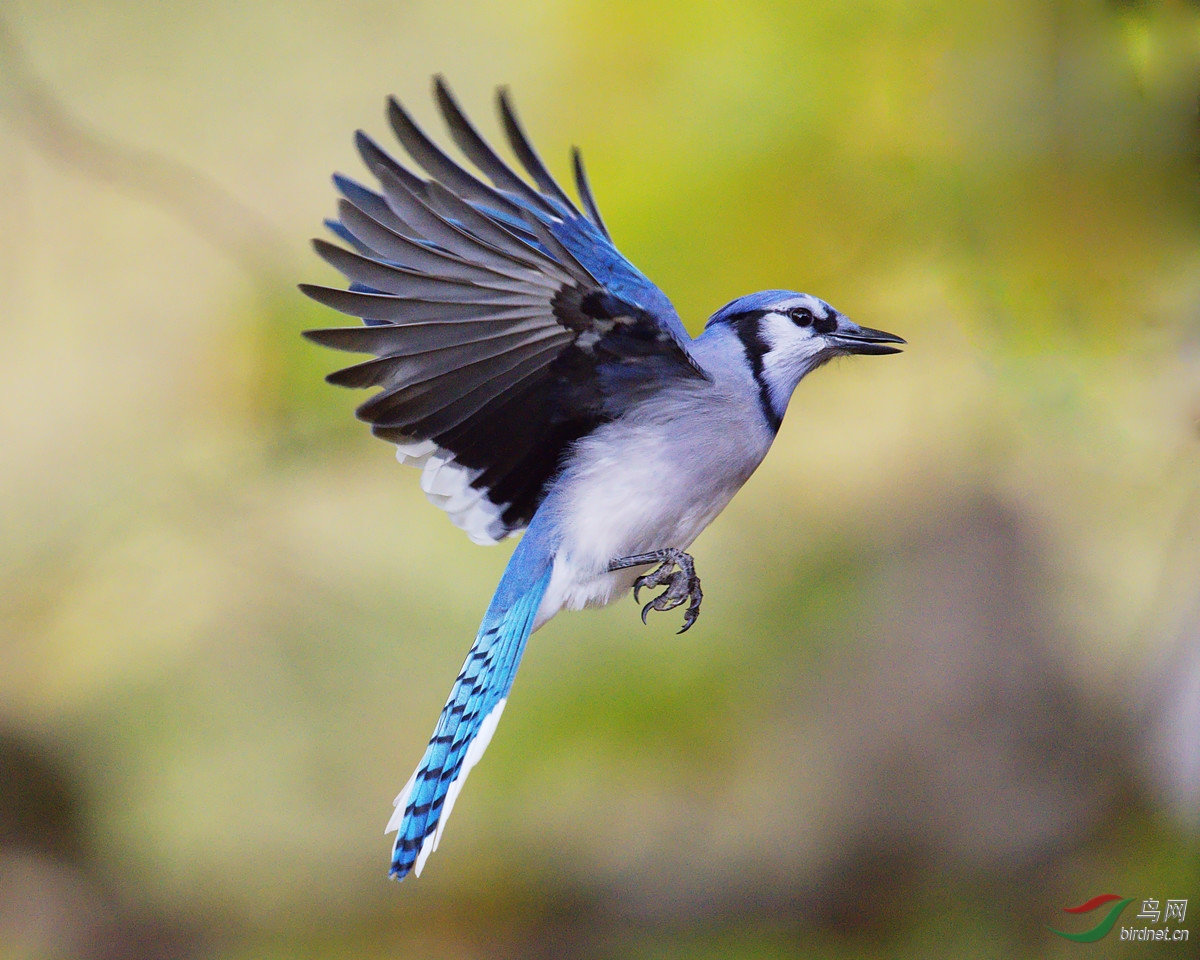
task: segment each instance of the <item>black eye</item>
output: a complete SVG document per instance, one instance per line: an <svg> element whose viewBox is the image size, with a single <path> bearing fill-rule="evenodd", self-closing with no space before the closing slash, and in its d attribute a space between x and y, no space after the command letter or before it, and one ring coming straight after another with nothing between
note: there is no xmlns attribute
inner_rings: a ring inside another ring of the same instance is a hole
<svg viewBox="0 0 1200 960"><path fill-rule="evenodd" d="M813 321L813 313L807 308L802 307L789 310L789 316L795 324L801 327L809 326Z"/></svg>

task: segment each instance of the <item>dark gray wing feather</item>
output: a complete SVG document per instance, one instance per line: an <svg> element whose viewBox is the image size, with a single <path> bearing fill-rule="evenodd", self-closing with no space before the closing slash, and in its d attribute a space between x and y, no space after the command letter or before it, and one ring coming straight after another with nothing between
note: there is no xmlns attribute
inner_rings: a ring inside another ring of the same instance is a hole
<svg viewBox="0 0 1200 960"><path fill-rule="evenodd" d="M523 166L542 191L555 199L574 215L579 216L577 209L547 170L525 133L510 103L507 90L502 87L497 93L498 107L506 135L512 148Z"/></svg>
<svg viewBox="0 0 1200 960"><path fill-rule="evenodd" d="M500 302L513 294L523 294L527 297L544 297L544 290L527 281L505 277L497 274L471 279L452 277L440 277L406 267L396 266L354 253L317 238L312 242L318 254L348 279L369 286L381 292L402 296L451 302L483 303Z"/></svg>
<svg viewBox="0 0 1200 960"><path fill-rule="evenodd" d="M360 130L355 133L355 144L367 168L378 177L380 170L386 170L406 185L409 190L420 195L424 188L426 181L408 169L380 147L377 143L364 132Z"/></svg>
<svg viewBox="0 0 1200 960"><path fill-rule="evenodd" d="M387 115L389 122L398 139L412 158L436 180L464 198L512 216L518 216L522 208L466 171L453 161L434 144L417 125L394 97L388 99ZM538 199L547 213L554 215L555 211L544 200Z"/></svg>
<svg viewBox="0 0 1200 960"><path fill-rule="evenodd" d="M497 324L489 320L463 321L436 321L409 323L402 325L388 324L335 328L307 331L306 336L313 341L334 349L357 353L370 353L380 358L406 356L444 347L466 347L477 342L482 343L502 337L545 330L547 326L540 314L532 314L526 319Z"/></svg>
<svg viewBox="0 0 1200 960"><path fill-rule="evenodd" d="M503 90L499 99L501 119L512 148L537 189L508 167L476 131L439 78L434 92L455 143L493 185L467 172L432 142L395 100L388 101L388 119L408 154L431 178L420 177L360 132L355 139L365 164L380 182L378 192L339 175L334 182L342 197L335 233L355 249L315 240L316 252L349 280L350 290L305 284L300 289L324 305L367 321L368 326L309 331L311 340L334 349L371 354L373 358L330 374L331 383L379 390L357 409L376 434L399 444L403 455L422 463L436 449L436 470L451 465L488 505L486 526L474 530L472 517L445 509L478 540L494 539L526 526L572 444L668 378L703 377L686 350L678 320L663 297L610 247L577 156L574 169L587 220L550 176L525 135ZM593 262L618 283L620 292L600 281ZM661 311L654 315L639 303L644 300ZM594 258L585 245L598 244Z"/></svg>
<svg viewBox="0 0 1200 960"><path fill-rule="evenodd" d="M473 235L464 228L440 215L420 197L410 191L386 170L380 170L379 177L389 206L411 230L427 241L467 260L502 270L515 265L527 267L537 272L544 272L556 279L555 274L565 277L554 262L511 235L499 246L482 237Z"/></svg>
<svg viewBox="0 0 1200 960"><path fill-rule="evenodd" d="M370 293L303 284L300 288L306 295L338 311L363 318L401 325L417 322L440 321L478 321L507 322L539 315L542 304L529 300L500 303L449 302L424 299L402 299L392 294Z"/></svg>
<svg viewBox="0 0 1200 960"><path fill-rule="evenodd" d="M572 147L572 154L574 173L577 189L590 221L607 238L612 238L600 214L591 190L582 159L582 152L576 147Z"/></svg>
<svg viewBox="0 0 1200 960"><path fill-rule="evenodd" d="M373 386L396 388L408 382L418 375L432 376L449 373L456 369L497 356L524 353L528 347L552 340L559 347L570 341L570 336L543 329L518 330L497 335L478 336L463 340L451 337L430 337L423 349L419 349L411 342L405 342L400 352L390 353L338 371L327 378L329 382L342 386L361 388Z"/></svg>
<svg viewBox="0 0 1200 960"><path fill-rule="evenodd" d="M435 95L451 136L461 151L501 190L518 195L524 201L536 207L546 209L546 199L541 196L521 178L505 165L474 128L460 108L441 77L436 77L435 82ZM568 200L568 211L573 209Z"/></svg>

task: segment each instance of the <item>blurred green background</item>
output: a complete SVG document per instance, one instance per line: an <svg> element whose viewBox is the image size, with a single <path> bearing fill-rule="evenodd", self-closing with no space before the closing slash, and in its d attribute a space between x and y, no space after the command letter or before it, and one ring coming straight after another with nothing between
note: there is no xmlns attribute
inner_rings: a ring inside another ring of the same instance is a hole
<svg viewBox="0 0 1200 960"><path fill-rule="evenodd" d="M1092 926L1061 911L1098 894L1200 900L1200 4L1184 2L613 2L256 2L5 0L0 13L0 958L647 958L1195 956L1199 918L1189 944L1068 943L1045 930ZM622 251L667 292L694 333L728 299L768 286L806 290L911 342L903 357L838 363L803 382L769 459L694 549L708 597L700 624L683 638L668 615L642 628L633 602L555 620L532 640L503 723L423 878L386 882L390 802L414 767L511 547L477 549L422 499L415 478L350 415L358 397L320 382L340 359L300 340L299 330L338 321L295 291L295 282L336 280L306 245L335 207L329 172L364 176L351 141L359 126L388 143L382 101L394 92L439 136L428 88L438 71L493 140L492 89L506 82L543 157L565 178L570 144L582 146L601 208Z"/></svg>

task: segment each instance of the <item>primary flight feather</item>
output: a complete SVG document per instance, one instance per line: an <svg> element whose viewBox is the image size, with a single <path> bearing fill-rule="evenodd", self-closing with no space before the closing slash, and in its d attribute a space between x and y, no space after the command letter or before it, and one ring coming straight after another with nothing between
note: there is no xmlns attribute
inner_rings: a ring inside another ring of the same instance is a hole
<svg viewBox="0 0 1200 960"><path fill-rule="evenodd" d="M393 98L388 103L389 125L423 176L407 168L360 131L356 145L378 189L335 175L339 217L326 224L347 248L317 239L316 252L349 280L348 289L301 285L306 295L365 324L306 332L317 344L374 357L328 376L335 385L381 388L356 411L376 435L396 444L398 460L420 468L420 487L475 543L490 544L523 531L420 763L394 804L391 877L418 873L438 843L454 801L497 726L529 635L561 610L603 605L633 589L666 587L641 613L687 605L682 631L696 622L702 595L691 557L684 552L751 475L769 449L796 385L807 373L839 354L895 354L901 337L856 325L819 298L783 290L764 291L732 301L710 318L701 337L691 338L665 295L616 250L598 211L577 150L572 160L582 212L550 175L527 138L503 89L497 99L508 142L532 184L508 166L476 131L438 77L434 93L452 140L489 184L448 157Z"/></svg>

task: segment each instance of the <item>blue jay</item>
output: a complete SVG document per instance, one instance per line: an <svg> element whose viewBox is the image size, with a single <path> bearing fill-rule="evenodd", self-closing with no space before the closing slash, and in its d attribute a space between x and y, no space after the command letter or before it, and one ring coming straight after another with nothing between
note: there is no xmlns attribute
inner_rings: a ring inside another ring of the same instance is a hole
<svg viewBox="0 0 1200 960"><path fill-rule="evenodd" d="M632 589L666 588L642 608L642 617L688 604L680 633L696 622L703 594L687 549L751 475L770 448L795 387L806 374L838 355L897 353L901 337L857 325L817 297L780 289L737 298L711 316L702 335L692 339L666 296L616 250L597 208L577 149L572 154L581 210L552 178L528 140L503 89L498 92L499 119L530 184L502 161L466 118L440 77L433 89L452 140L490 184L452 161L392 98L387 115L397 138L427 178L403 166L360 130L355 143L379 190L336 174L340 217L326 224L346 247L315 239L315 251L349 280L348 290L302 284L306 295L365 324L306 332L319 345L374 356L326 378L341 387L381 388L356 410L374 434L396 445L399 461L420 468L420 487L475 543L492 544L523 530L419 765L398 797L386 832L397 831L389 875L398 880L421 869L438 844L457 795L495 732L529 636L561 610L605 605Z"/></svg>

